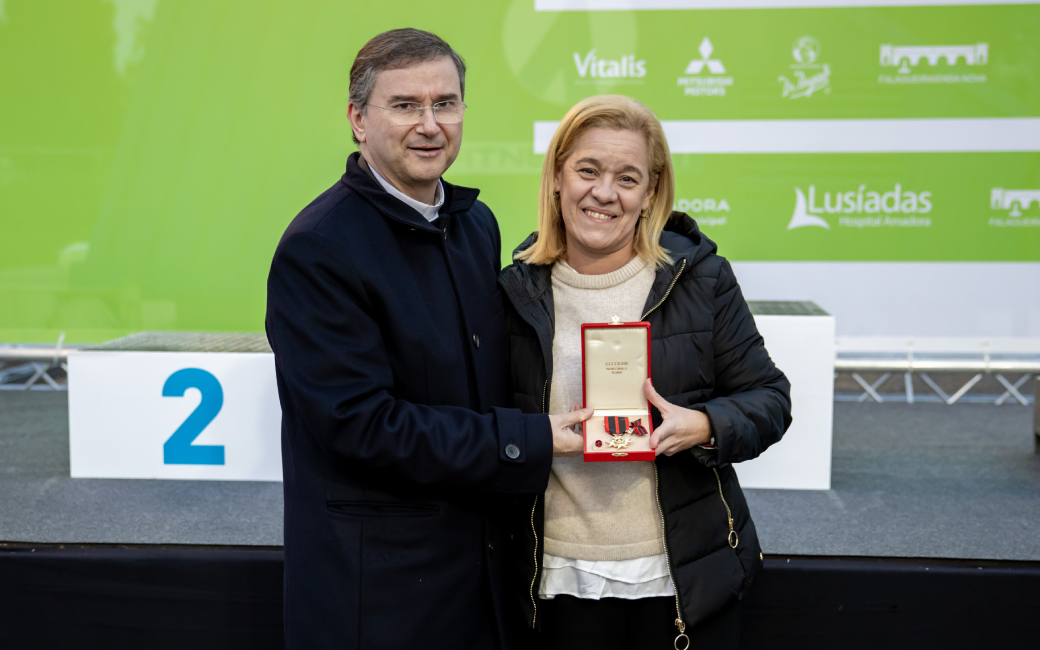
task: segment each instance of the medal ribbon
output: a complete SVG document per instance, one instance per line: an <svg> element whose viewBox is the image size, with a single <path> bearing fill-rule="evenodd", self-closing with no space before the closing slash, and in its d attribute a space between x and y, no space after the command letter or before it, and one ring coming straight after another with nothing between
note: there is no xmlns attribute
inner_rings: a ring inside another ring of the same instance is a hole
<svg viewBox="0 0 1040 650"><path fill-rule="evenodd" d="M627 432L628 428L628 417L613 416L603 418L605 429L610 435L615 436L621 435Z"/></svg>

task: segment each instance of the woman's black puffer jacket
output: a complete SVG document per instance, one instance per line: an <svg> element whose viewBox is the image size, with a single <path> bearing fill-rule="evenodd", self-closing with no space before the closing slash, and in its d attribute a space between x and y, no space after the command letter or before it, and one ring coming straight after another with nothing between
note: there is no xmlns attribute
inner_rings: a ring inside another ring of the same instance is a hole
<svg viewBox="0 0 1040 650"><path fill-rule="evenodd" d="M761 565L760 545L732 464L754 458L780 439L791 423L789 380L771 361L728 262L716 254L717 246L703 235L690 217L678 211L671 216L660 241L675 262L657 271L642 317L650 323L653 387L669 402L704 412L711 422L715 449L698 448L655 459L658 503L661 509L670 574L676 589L677 626L693 626L745 595ZM545 412L551 387L554 308L549 266L516 262L502 271L499 282L508 297L508 320L514 405L527 413ZM529 627L539 628L536 594L540 578L544 515L543 497L518 497L511 553L515 553L521 601ZM516 250L524 250L534 242L534 234ZM660 426L660 412L652 410L654 426Z"/></svg>

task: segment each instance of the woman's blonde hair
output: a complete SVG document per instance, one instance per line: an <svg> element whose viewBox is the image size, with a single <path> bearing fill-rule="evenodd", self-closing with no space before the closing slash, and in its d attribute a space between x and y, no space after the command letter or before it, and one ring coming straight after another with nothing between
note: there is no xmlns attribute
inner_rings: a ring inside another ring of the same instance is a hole
<svg viewBox="0 0 1040 650"><path fill-rule="evenodd" d="M515 255L515 259L541 265L554 263L566 255L566 237L559 195L554 192L554 177L570 154L580 137L592 128L604 128L636 132L644 137L647 146L651 186L656 182L656 188L647 210L640 218L634 234L634 249L637 255L658 268L669 262L668 252L659 245L660 235L671 213L674 197L674 174L668 145L661 125L655 114L642 103L623 95L599 95L582 100L567 113L554 134L545 157L539 194L538 235L534 245Z"/></svg>

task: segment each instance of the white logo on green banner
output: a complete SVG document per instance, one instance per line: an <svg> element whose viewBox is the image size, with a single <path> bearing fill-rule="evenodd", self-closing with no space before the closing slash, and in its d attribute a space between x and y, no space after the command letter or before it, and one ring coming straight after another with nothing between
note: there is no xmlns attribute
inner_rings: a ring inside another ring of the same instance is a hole
<svg viewBox="0 0 1040 650"><path fill-rule="evenodd" d="M878 83L898 84L985 83L987 79L985 74L978 73L960 74L956 70L933 74L912 74L912 68L920 66L924 61L930 67L937 67L941 61L945 61L946 67L955 68L962 59L964 65L973 67L984 66L988 63L989 43L980 42L969 45L950 45L928 46L882 44L880 48L880 65L884 67L897 67L898 76L879 74Z"/></svg>
<svg viewBox="0 0 1040 650"><path fill-rule="evenodd" d="M811 226L815 226L829 229L830 225L825 219L808 213L806 197L801 188L795 188L796 196L796 205L787 229L790 230L797 228ZM810 185L810 191L815 191L814 187Z"/></svg>
<svg viewBox="0 0 1040 650"><path fill-rule="evenodd" d="M573 59L580 79L592 78L592 83L622 83L626 81L630 83L641 83L641 79L646 76L646 61L639 59L634 55L625 55L616 60L606 59L601 59L596 56L596 50L592 49L583 57L577 52L573 52ZM584 82L578 80L579 84Z"/></svg>
<svg viewBox="0 0 1040 650"><path fill-rule="evenodd" d="M698 75L706 67L711 74L716 75L725 74L726 70L722 62L717 59L711 59L710 57L713 52L713 47L709 39L705 37L697 50L701 53L701 59L695 59L690 62L687 67L685 73L689 75Z"/></svg>
<svg viewBox="0 0 1040 650"><path fill-rule="evenodd" d="M917 67L924 58L930 66L934 67L938 65L940 59L945 59L948 66L956 66L958 58L963 58L967 66L986 65L988 58L988 43L977 43L973 45L932 46L896 46L889 44L880 45L880 65L885 66L899 67L899 72L903 74L910 74L912 66Z"/></svg>
<svg viewBox="0 0 1040 650"><path fill-rule="evenodd" d="M790 66L794 80L790 79L786 76L780 75L778 80L782 85L782 97L791 98L810 97L815 92L828 87L830 82L830 65L825 63L817 63L821 53L820 43L814 38L810 36L803 36L792 45L792 53L795 63Z"/></svg>
<svg viewBox="0 0 1040 650"><path fill-rule="evenodd" d="M1040 217L1034 216L1023 217L1022 211L1028 211L1032 203L1036 203L1040 209L1040 190L1011 190L1000 188L993 188L991 192L990 207L994 210L1008 210L1008 219L993 217L989 218L989 225L999 227L1016 226L1023 227L1035 227L1040 226Z"/></svg>
<svg viewBox="0 0 1040 650"><path fill-rule="evenodd" d="M726 198L717 199L713 198L678 198L673 205L673 210L684 212L693 213L699 226L722 226L727 224L727 215L715 216L720 213L728 213L732 210Z"/></svg>
<svg viewBox="0 0 1040 650"><path fill-rule="evenodd" d="M881 192L869 190L866 184L860 185L857 189L843 192L824 192L822 203L818 205L815 185L808 185L808 199L802 189L796 187L796 205L787 229L811 226L830 228L830 222L818 215L829 214L880 215L876 217L839 217L838 227L931 227L931 218L892 216L903 214L927 214L932 210L931 191L916 192L903 190L901 184L897 183L891 191Z"/></svg>
<svg viewBox="0 0 1040 650"><path fill-rule="evenodd" d="M701 58L694 58L688 64L685 70L685 76L678 77L678 85L684 89L684 96L726 96L726 88L733 85L733 76L725 76L726 68L720 59L712 57L714 47L709 38L705 36L698 48ZM708 72L707 76L702 76L704 72Z"/></svg>

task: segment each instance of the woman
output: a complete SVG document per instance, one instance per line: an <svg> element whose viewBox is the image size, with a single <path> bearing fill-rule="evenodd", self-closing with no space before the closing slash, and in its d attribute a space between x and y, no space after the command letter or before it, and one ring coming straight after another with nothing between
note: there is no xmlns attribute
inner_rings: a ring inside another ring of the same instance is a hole
<svg viewBox="0 0 1040 650"><path fill-rule="evenodd" d="M649 320L652 345L652 376L643 387L653 407L655 462L584 463L580 457L555 457L545 495L521 500L521 521L514 536L528 626L540 631L541 645L552 648L592 647L597 648L738 647L739 635L737 601L746 594L762 561L758 539L732 464L754 458L783 435L791 421L788 381L770 360L729 264L686 214L671 212L675 179L661 123L646 106L624 96L596 96L578 103L558 126L545 159L539 202L539 230L516 250L514 264L502 271L500 282L510 300L511 369L516 405L525 411L557 413L574 409L581 400L580 323ZM575 436L572 456L581 450L581 437Z"/></svg>

